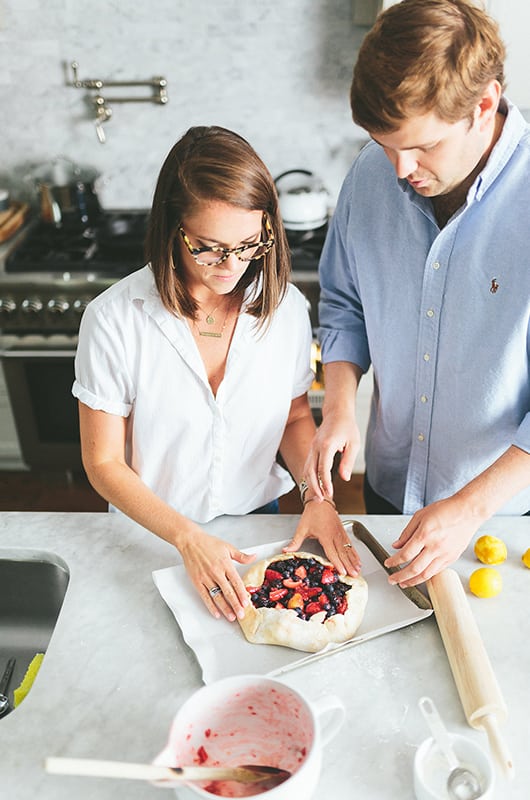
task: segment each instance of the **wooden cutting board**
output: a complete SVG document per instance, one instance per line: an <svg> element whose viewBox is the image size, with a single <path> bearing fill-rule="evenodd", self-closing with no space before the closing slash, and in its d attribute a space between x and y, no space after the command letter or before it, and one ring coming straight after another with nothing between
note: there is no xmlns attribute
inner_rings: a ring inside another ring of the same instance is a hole
<svg viewBox="0 0 530 800"><path fill-rule="evenodd" d="M13 202L8 209L0 213L0 244L6 241L10 238L18 231L25 221L29 211L29 205L26 203Z"/></svg>

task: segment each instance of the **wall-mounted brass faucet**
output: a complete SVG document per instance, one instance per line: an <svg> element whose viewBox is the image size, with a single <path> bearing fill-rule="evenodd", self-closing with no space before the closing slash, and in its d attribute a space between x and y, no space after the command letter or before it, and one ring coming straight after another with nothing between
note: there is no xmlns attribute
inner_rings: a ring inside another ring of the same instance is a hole
<svg viewBox="0 0 530 800"><path fill-rule="evenodd" d="M90 79L80 80L78 74L79 64L75 60L71 64L73 79L69 85L75 88L82 88L96 91L92 98L96 116L95 123L98 140L103 144L107 140L102 125L112 117L113 112L109 103L148 102L164 105L168 103L167 84L166 78L159 76L147 80L123 81L117 81L98 79ZM140 87L143 86L151 87L152 91L151 95L144 97L131 96L127 97L103 97L103 89L110 87Z"/></svg>

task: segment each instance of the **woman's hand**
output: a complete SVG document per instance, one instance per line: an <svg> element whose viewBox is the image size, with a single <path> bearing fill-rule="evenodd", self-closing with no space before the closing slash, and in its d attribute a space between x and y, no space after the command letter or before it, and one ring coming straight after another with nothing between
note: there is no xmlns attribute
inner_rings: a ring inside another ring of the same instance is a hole
<svg viewBox="0 0 530 800"><path fill-rule="evenodd" d="M416 512L392 546L400 551L385 561L386 567L397 567L408 564L399 571L389 576L389 582L404 587L412 586L427 580L440 572L459 558L484 520L471 513L468 505L456 496L435 502Z"/></svg>
<svg viewBox="0 0 530 800"><path fill-rule="evenodd" d="M200 596L212 616L220 618L221 614L231 622L243 617L245 607L250 601L248 593L232 561L244 564L251 562L256 556L241 552L230 544L216 537L207 534L197 526L193 534L179 547L186 569ZM221 590L212 596L209 591L216 588Z"/></svg>
<svg viewBox="0 0 530 800"><path fill-rule="evenodd" d="M326 500L320 501L316 498L307 502L293 538L289 544L283 548L283 552L294 552L300 549L306 538L313 538L319 541L327 557L336 568L341 575L347 574L355 578L359 573L361 565L359 556L349 539L337 513L332 504Z"/></svg>

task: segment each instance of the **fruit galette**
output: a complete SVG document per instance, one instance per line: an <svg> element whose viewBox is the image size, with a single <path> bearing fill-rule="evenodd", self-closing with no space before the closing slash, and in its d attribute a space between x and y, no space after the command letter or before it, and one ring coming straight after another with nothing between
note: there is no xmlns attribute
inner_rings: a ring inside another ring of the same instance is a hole
<svg viewBox="0 0 530 800"><path fill-rule="evenodd" d="M340 576L334 566L324 559L312 554L300 552L279 554L257 563L250 568L243 579L252 601L246 608L245 615L240 624L247 639L253 643L277 644L309 652L317 652L331 643L341 643L353 638L363 618L368 592L366 581L361 577Z"/></svg>

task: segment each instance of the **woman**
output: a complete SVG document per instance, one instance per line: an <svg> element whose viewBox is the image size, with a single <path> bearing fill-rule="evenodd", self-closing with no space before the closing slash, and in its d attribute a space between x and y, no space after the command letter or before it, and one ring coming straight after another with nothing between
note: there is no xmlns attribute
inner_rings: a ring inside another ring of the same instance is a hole
<svg viewBox="0 0 530 800"><path fill-rule="evenodd" d="M79 400L83 463L92 486L116 508L178 548L188 572L205 605L215 617L241 618L249 598L233 561L246 564L254 558L206 532L199 526L219 515L277 511L277 498L293 487L291 476L277 461L278 450L291 474L299 481L315 429L306 393L313 379L309 364L311 329L303 295L289 283L289 258L274 183L268 170L249 144L237 134L219 127L192 127L170 151L159 175L151 212L146 245L148 264L111 287L89 304L81 323L73 393ZM328 556L342 572L357 573L359 562L331 502L314 501L306 491L304 512L289 550L298 548L307 535L319 538Z"/></svg>

